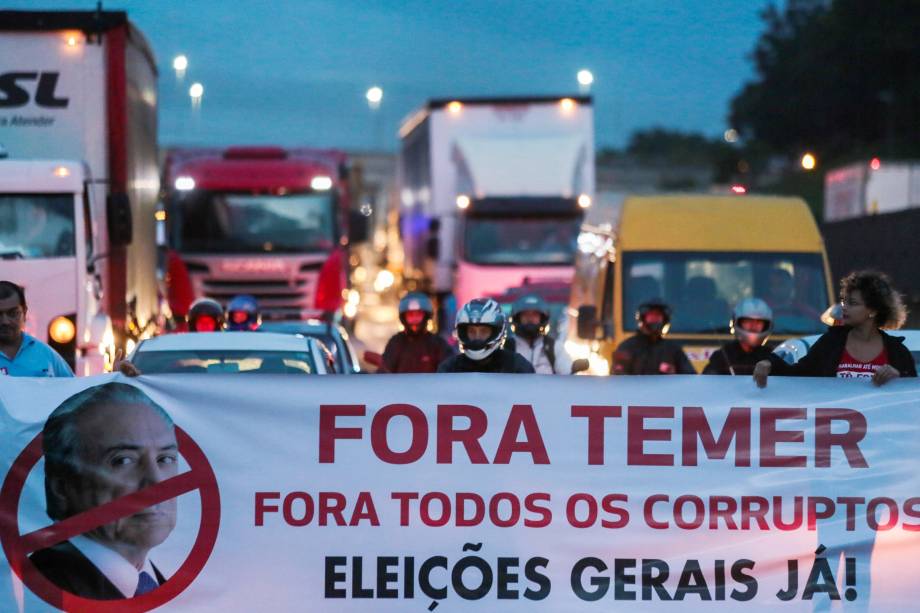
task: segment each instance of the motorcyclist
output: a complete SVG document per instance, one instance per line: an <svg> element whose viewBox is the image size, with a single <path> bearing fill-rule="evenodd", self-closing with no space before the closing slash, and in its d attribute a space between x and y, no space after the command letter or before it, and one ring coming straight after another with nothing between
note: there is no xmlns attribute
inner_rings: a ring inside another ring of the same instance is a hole
<svg viewBox="0 0 920 613"><path fill-rule="evenodd" d="M212 299L208 298L199 298L190 306L187 318L189 332L215 332L220 331L224 328L225 322L223 309L219 303Z"/></svg>
<svg viewBox="0 0 920 613"><path fill-rule="evenodd" d="M745 298L738 303L733 310L731 322L731 330L735 337L734 341L729 342L711 355L709 362L703 370L703 374L730 375L752 375L756 363L769 358L771 351L764 346L773 330L773 312L764 300L757 298Z"/></svg>
<svg viewBox="0 0 920 613"><path fill-rule="evenodd" d="M253 331L258 329L261 324L261 314L256 297L244 294L234 297L228 304L226 318L226 329L230 331Z"/></svg>
<svg viewBox="0 0 920 613"><path fill-rule="evenodd" d="M491 299L474 299L462 307L457 316L455 327L461 353L444 360L438 367L438 373L472 372L495 373L535 373L534 368L524 357L514 351L503 347L507 332L507 320L498 303Z"/></svg>
<svg viewBox="0 0 920 613"><path fill-rule="evenodd" d="M639 333L622 342L616 349L612 357L610 374L621 375L695 374L695 370L678 343L665 338L670 326L671 308L661 298L654 298L639 304L635 316Z"/></svg>
<svg viewBox="0 0 920 613"><path fill-rule="evenodd" d="M388 341L382 357L384 370L391 373L432 373L436 371L439 364L454 353L452 349L445 339L429 330L429 324L434 312L431 300L424 293L412 292L403 297L399 304L399 318L403 328Z"/></svg>
<svg viewBox="0 0 920 613"><path fill-rule="evenodd" d="M557 339L549 333L550 313L549 307L543 298L534 294L528 294L519 298L513 303L511 313L511 329L513 334L508 340L506 347L514 350L532 364L537 374L572 374L572 362Z"/></svg>

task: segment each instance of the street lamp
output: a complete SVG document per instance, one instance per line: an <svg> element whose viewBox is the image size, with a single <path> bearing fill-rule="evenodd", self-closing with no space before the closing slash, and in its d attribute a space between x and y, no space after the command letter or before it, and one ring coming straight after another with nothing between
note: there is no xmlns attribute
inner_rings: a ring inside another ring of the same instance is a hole
<svg viewBox="0 0 920 613"><path fill-rule="evenodd" d="M366 98L370 108L373 110L379 109L383 96L383 91L381 87L377 86L373 86L366 91Z"/></svg>
<svg viewBox="0 0 920 613"><path fill-rule="evenodd" d="M194 108L199 108L202 100L204 89L203 85L199 82L195 82L190 86L189 91L189 95L191 99L193 109Z"/></svg>
<svg viewBox="0 0 920 613"><path fill-rule="evenodd" d="M578 82L582 93L589 93L594 80L594 75L589 69L580 69L576 76Z"/></svg>
<svg viewBox="0 0 920 613"><path fill-rule="evenodd" d="M183 53L174 57L172 66L176 74L176 78L181 81L184 77L186 73L188 66L188 58Z"/></svg>
<svg viewBox="0 0 920 613"><path fill-rule="evenodd" d="M807 152L802 155L800 163L802 168L807 171L815 170L816 165L816 158L811 152Z"/></svg>

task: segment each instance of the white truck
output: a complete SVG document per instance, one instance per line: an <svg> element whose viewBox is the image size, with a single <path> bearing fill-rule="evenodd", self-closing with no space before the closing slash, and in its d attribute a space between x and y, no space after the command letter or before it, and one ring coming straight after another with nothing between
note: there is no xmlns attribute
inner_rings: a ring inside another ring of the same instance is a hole
<svg viewBox="0 0 920 613"><path fill-rule="evenodd" d="M825 177L824 222L833 222L870 215L889 213L911 208L920 207L920 162L885 161L875 158L869 161L852 164L829 171Z"/></svg>
<svg viewBox="0 0 920 613"><path fill-rule="evenodd" d="M576 241L585 211L594 199L594 151L592 102L590 97L554 96L548 97L433 99L402 124L398 174L401 203L401 231L405 252L404 275L409 285L444 298L453 293L459 306L476 297L498 297L509 289L530 283L571 282Z"/></svg>
<svg viewBox="0 0 920 613"><path fill-rule="evenodd" d="M157 72L150 46L122 11L0 11L0 149L4 150L0 162L0 277L24 286L28 303L27 332L50 343L81 375L101 372L117 347L152 333L158 325L159 299L155 271L154 210L159 186L157 162Z"/></svg>

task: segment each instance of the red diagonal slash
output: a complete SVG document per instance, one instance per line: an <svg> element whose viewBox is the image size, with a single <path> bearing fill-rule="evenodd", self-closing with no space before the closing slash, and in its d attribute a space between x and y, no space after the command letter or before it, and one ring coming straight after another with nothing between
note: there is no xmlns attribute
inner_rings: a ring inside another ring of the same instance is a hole
<svg viewBox="0 0 920 613"><path fill-rule="evenodd" d="M79 514L22 536L21 546L25 554L49 547L95 528L134 514L144 509L166 500L172 499L202 486L201 480L195 471L188 471L162 482L121 497Z"/></svg>

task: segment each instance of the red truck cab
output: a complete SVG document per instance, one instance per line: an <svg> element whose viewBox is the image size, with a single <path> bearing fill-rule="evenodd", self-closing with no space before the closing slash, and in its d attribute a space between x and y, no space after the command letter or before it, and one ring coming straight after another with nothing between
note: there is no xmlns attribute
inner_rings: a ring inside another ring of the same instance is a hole
<svg viewBox="0 0 920 613"><path fill-rule="evenodd" d="M339 151L270 147L231 147L224 149L176 149L169 152L164 163L163 192L157 216L161 275L173 322L181 329L191 301L202 296L212 298L224 305L239 293L256 296L265 320L302 319L311 317L332 318L341 310L348 279L349 203L347 184L347 157Z"/></svg>

